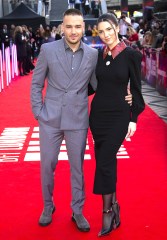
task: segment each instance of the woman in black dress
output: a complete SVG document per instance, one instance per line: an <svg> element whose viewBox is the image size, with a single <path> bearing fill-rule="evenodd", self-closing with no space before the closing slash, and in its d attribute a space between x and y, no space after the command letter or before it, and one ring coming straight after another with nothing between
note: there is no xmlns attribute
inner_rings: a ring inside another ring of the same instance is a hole
<svg viewBox="0 0 167 240"><path fill-rule="evenodd" d="M21 26L16 26L14 33L14 41L16 45L17 53L18 67L20 75L20 76L29 75L26 72L26 59L27 55L26 42L26 38L23 34L23 31Z"/></svg>
<svg viewBox="0 0 167 240"><path fill-rule="evenodd" d="M119 40L118 35L119 29L117 19L113 14L106 13L100 16L98 20L98 34L102 41L106 44L106 48L101 52L99 54L96 70L96 74L98 83L95 95L91 105L90 120L90 126L95 143L95 149L96 167L94 183L94 193L102 195L103 206L102 229L98 236L102 236L110 233L112 229L118 227L120 224L119 205L116 199L117 164L116 155L125 137L132 137L136 129L137 116L144 110L145 104L141 92L141 79L140 75L141 71L141 53L126 46L124 42ZM133 98L132 107L125 100L129 81L130 79L130 88Z"/></svg>

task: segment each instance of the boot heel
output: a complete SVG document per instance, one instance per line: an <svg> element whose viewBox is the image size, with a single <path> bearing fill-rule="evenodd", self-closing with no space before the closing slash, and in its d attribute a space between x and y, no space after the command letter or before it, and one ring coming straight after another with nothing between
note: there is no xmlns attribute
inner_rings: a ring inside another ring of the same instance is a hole
<svg viewBox="0 0 167 240"><path fill-rule="evenodd" d="M113 209L110 209L106 211L104 210L103 209L103 214L111 214L110 227L105 229L104 227L100 232L99 231L98 237L101 237L107 235L112 231L115 217L115 213L111 210Z"/></svg>
<svg viewBox="0 0 167 240"><path fill-rule="evenodd" d="M117 201L116 202L112 204L112 209L115 214L114 223L113 228L115 229L119 227L121 223L120 220L120 207Z"/></svg>

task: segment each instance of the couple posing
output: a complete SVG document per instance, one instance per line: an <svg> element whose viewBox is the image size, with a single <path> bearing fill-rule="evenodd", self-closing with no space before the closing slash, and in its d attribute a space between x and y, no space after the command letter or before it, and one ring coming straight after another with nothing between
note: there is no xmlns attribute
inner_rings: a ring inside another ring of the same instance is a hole
<svg viewBox="0 0 167 240"><path fill-rule="evenodd" d="M133 135L136 129L137 116L144 110L144 102L141 93L141 83L140 74L141 58L140 53L128 47L118 39L118 23L116 17L112 14L104 14L100 16L97 23L99 36L106 45L104 51L98 53L97 50L89 47L81 41L84 31L84 23L82 14L77 9L69 9L64 13L62 26L64 35L64 38L58 41L42 45L35 70L33 76L31 90L31 101L33 114L39 123L40 135L41 169L42 195L43 193L44 208L39 220L40 226L48 226L52 221L52 215L55 211L55 207L53 199L54 181L54 173L58 160L58 156L62 140L65 138L70 165L71 173L72 202L71 200L72 215L72 219L80 231L86 232L90 230L90 225L82 213L85 197L84 187L83 168L84 155L86 143L87 132L89 124L95 141L95 149L96 167L94 185L94 193L102 195L103 206L102 225L102 229L97 236L103 236L110 233L114 227L120 226L120 219L119 206L116 197L116 180L117 164L116 155L125 137L129 137ZM88 109L88 83L96 92L92 103L89 122ZM43 101L42 91L47 80L47 85L46 94ZM126 96L129 79L130 79L130 88L132 95Z"/></svg>

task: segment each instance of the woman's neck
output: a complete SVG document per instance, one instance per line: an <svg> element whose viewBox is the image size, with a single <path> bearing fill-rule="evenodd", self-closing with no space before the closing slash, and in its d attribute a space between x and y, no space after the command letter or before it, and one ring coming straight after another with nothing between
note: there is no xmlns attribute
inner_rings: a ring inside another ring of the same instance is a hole
<svg viewBox="0 0 167 240"><path fill-rule="evenodd" d="M120 43L120 40L119 39L112 44L107 46L111 51L114 47Z"/></svg>

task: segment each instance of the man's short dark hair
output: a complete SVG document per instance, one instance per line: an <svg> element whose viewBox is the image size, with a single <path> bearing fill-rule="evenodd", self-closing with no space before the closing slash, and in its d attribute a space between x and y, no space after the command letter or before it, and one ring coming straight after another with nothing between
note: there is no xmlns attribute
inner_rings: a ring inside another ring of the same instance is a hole
<svg viewBox="0 0 167 240"><path fill-rule="evenodd" d="M73 16L82 16L83 18L83 14L81 13L82 12L77 9L68 9L68 10L64 12L63 17L64 18L66 16L72 15Z"/></svg>

